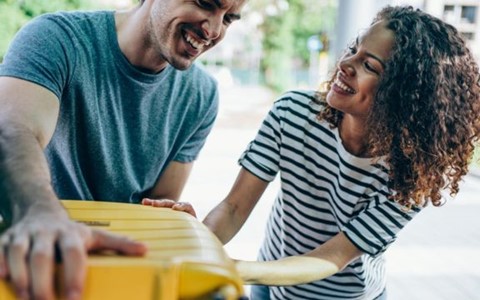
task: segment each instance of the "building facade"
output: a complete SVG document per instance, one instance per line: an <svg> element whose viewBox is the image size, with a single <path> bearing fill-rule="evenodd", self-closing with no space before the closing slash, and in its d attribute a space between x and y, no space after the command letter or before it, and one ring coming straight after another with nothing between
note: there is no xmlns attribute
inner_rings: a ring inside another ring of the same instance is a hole
<svg viewBox="0 0 480 300"><path fill-rule="evenodd" d="M424 10L454 26L460 31L468 42L470 48L479 62L480 60L480 0L450 0L446 1L438 0L425 0L423 6Z"/></svg>

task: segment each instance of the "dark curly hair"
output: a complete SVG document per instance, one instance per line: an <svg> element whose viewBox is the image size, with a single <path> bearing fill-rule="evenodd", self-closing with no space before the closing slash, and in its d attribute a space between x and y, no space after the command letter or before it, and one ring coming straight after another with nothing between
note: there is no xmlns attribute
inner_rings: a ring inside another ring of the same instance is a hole
<svg viewBox="0 0 480 300"><path fill-rule="evenodd" d="M385 20L386 27L394 32L395 39L391 54L377 88L375 99L366 122L368 145L373 156L384 156L389 169L389 187L392 191L392 199L407 207L427 205L430 201L434 206L439 206L443 203L441 191L446 188L453 197L459 191L459 182L466 173L474 151L474 147L480 136L480 89L479 68L461 35L454 27L420 10L405 6L392 7L388 6L379 12L372 23ZM342 119L343 113L329 106L325 100L325 93L319 93L319 99L327 107L319 114L319 119L324 119L333 127L337 127ZM336 74L325 85L327 92L333 83Z"/></svg>

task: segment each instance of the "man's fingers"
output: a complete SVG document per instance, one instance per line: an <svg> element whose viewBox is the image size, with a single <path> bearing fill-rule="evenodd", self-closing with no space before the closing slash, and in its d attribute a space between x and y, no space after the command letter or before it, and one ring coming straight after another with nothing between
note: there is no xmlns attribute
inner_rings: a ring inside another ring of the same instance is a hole
<svg viewBox="0 0 480 300"><path fill-rule="evenodd" d="M29 299L29 278L28 269L26 263L26 259L27 255L30 245L30 239L28 235L17 235L12 238L9 245L7 245L7 259L9 267L9 276L16 294L19 299Z"/></svg>
<svg viewBox="0 0 480 300"><path fill-rule="evenodd" d="M32 244L29 257L31 292L34 299L54 299L54 288L52 275L54 272L54 249L55 237L50 233L40 231L33 236L31 242Z"/></svg>
<svg viewBox="0 0 480 300"><path fill-rule="evenodd" d="M5 280L9 274L8 266L7 261L7 251L6 251L10 241L10 235L6 233L4 233L0 238L0 280Z"/></svg>
<svg viewBox="0 0 480 300"><path fill-rule="evenodd" d="M155 199L145 198L143 199L142 200L142 204L155 207L172 208L173 210L185 212L190 214L195 217L196 217L196 213L191 204L187 202L178 202L173 200L165 199Z"/></svg>
<svg viewBox="0 0 480 300"><path fill-rule="evenodd" d="M112 250L125 255L137 256L141 256L147 253L147 249L146 245L140 242L136 241L124 236L122 236L105 231L96 230L92 230L92 238L87 248L89 251L106 250Z"/></svg>
<svg viewBox="0 0 480 300"><path fill-rule="evenodd" d="M87 267L87 255L84 244L79 235L68 235L67 233L63 233L58 243L59 250L62 256L63 270L63 275L66 299L71 300L80 299L83 289Z"/></svg>
<svg viewBox="0 0 480 300"><path fill-rule="evenodd" d="M188 213L196 218L196 213L191 204L189 203L183 202L179 202L172 206L173 211L174 210L180 211Z"/></svg>
<svg viewBox="0 0 480 300"><path fill-rule="evenodd" d="M106 231L91 229L84 227L85 230L78 235L72 235L66 232L62 233L58 242L59 249L62 257L63 269L63 277L65 285L65 297L69 300L80 299L83 289L87 268L87 251L94 252L94 251L111 250L123 254L137 256L144 255L147 249L145 245L139 242L134 241L126 237L121 236Z"/></svg>
<svg viewBox="0 0 480 300"><path fill-rule="evenodd" d="M166 199L160 199L162 200L156 199L155 199L146 198L142 199L142 204L145 205L156 207L172 208L177 202L172 200Z"/></svg>

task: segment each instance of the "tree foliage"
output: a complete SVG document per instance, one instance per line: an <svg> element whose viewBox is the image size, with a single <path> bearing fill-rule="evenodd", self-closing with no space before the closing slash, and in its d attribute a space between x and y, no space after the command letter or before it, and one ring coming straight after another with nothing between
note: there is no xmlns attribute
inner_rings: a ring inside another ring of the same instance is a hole
<svg viewBox="0 0 480 300"><path fill-rule="evenodd" d="M10 42L17 31L27 22L40 14L62 10L85 9L96 7L91 0L11 0L0 0L0 62L1 62Z"/></svg>
<svg viewBox="0 0 480 300"><path fill-rule="evenodd" d="M310 53L307 47L307 39L313 35L328 36L333 28L336 6L336 0L256 0L248 2L250 12L259 13L263 21L259 28L263 34L261 70L266 84L276 90L283 90L289 86L292 80L293 69L304 68L308 65ZM29 20L41 14L61 10L86 9L102 6L102 1L84 0L0 0L0 63L15 33Z"/></svg>
<svg viewBox="0 0 480 300"><path fill-rule="evenodd" d="M261 30L264 34L263 43L263 57L261 65L266 84L270 87L278 91L283 90L290 85L294 68L303 68L307 67L311 53L307 47L307 42L310 37L317 34L322 40L327 47L329 41L325 39L333 29L336 9L336 1L326 0L256 0L253 5L252 10L261 12L264 20L260 27ZM328 50L324 47L324 51Z"/></svg>

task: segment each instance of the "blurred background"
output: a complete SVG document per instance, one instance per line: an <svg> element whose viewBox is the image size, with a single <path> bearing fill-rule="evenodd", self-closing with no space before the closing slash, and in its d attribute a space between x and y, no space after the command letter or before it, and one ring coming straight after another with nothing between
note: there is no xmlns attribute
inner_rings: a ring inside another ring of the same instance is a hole
<svg viewBox="0 0 480 300"><path fill-rule="evenodd" d="M263 85L277 92L299 87L314 87L326 78L336 59L348 43L355 38L360 30L368 26L376 12L382 7L388 4L408 4L422 9L456 26L468 41L470 46L476 57L480 57L480 43L479 0L473 0L288 0L249 0L242 19L232 25L224 41L218 46L203 55L201 60L219 79L222 84L253 85ZM82 9L125 9L135 4L137 0L0 0L0 63L12 37L25 22L42 13L59 10Z"/></svg>
<svg viewBox="0 0 480 300"><path fill-rule="evenodd" d="M376 12L385 5L411 5L426 11L455 26L463 34L476 57L480 60L480 0L407 0L403 1L373 0L249 0L241 20L234 23L229 30L224 41L199 59L218 81L220 90L220 110L216 124L196 164L182 199L193 203L201 220L227 194L239 170L236 161L256 132L274 100L284 91L297 88L314 89L327 78L341 52L360 31L368 26ZM478 161L479 150L472 163L471 172L466 177L459 195L440 208L427 208L401 232L396 242L387 251L388 289L389 299L398 300L434 299L459 300L480 299L480 212L480 165ZM21 26L37 15L58 10L125 9L135 4L133 0L0 0L0 63L12 38ZM278 182L274 181L269 187L241 231L226 247L228 254L237 259L255 260L271 205L278 190Z"/></svg>

